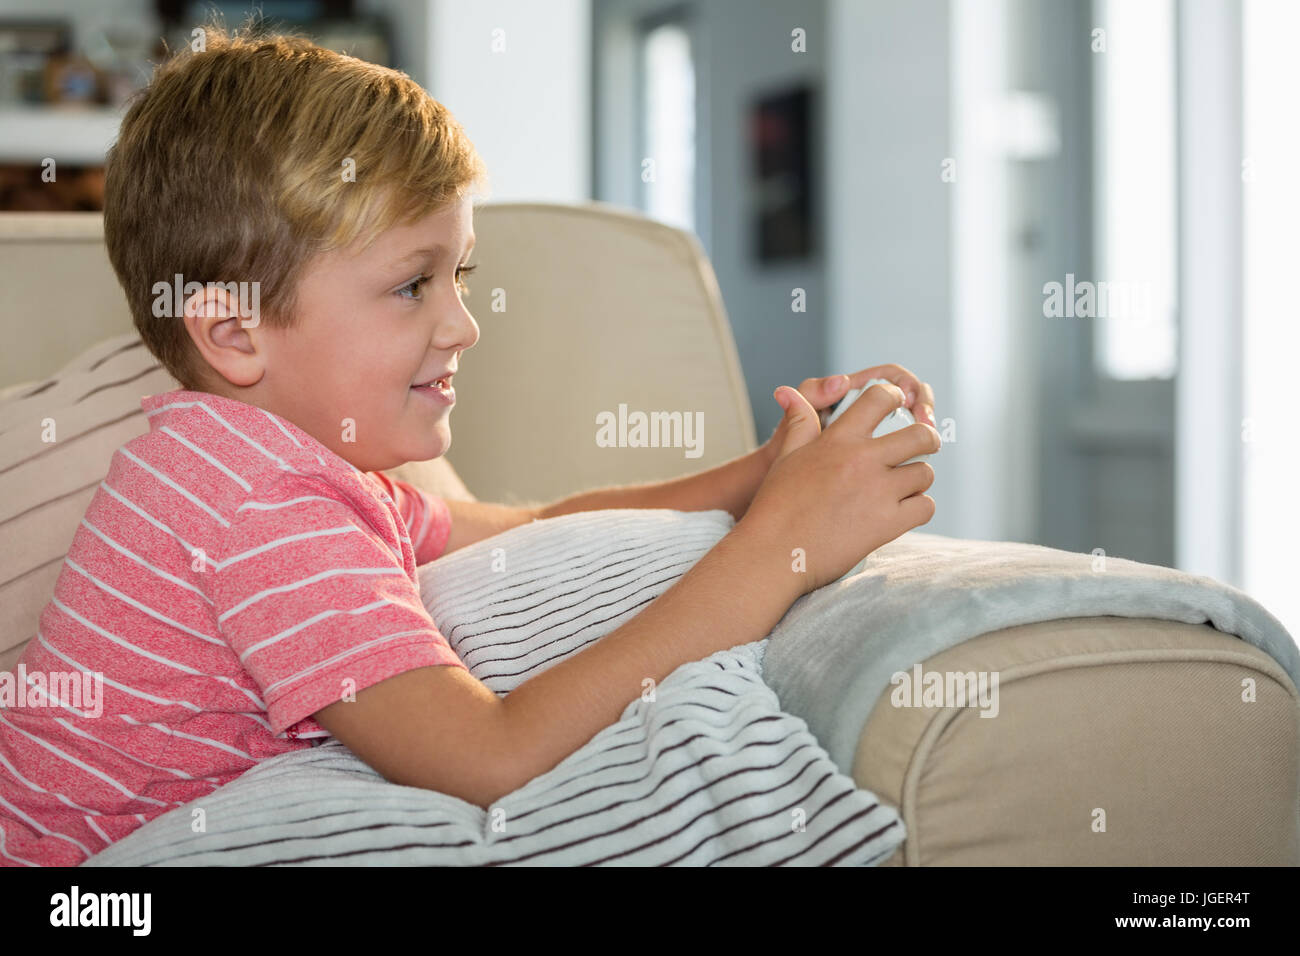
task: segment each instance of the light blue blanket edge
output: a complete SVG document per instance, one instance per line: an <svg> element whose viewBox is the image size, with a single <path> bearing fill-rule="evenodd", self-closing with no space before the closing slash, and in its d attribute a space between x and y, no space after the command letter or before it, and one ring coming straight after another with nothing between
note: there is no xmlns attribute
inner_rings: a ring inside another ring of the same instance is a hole
<svg viewBox="0 0 1300 956"><path fill-rule="evenodd" d="M870 554L859 571L797 600L771 633L764 661L764 678L777 693L782 709L803 719L843 773L851 774L860 732L892 675L964 641L1006 627L1065 618L1110 615L1208 624L1268 652L1300 688L1300 648L1279 620L1246 593L1208 577L1115 557L1104 558L1104 570L1097 570L1094 555L1020 543L967 540L912 530Z"/></svg>

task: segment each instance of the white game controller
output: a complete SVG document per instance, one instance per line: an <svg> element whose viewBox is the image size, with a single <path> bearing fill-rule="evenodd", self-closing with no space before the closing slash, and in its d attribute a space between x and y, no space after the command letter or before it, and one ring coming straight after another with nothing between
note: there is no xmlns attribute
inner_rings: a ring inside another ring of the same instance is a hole
<svg viewBox="0 0 1300 956"><path fill-rule="evenodd" d="M892 411L882 420L873 433L872 438L880 437L909 426L915 423L915 418L906 408L901 406ZM875 384L893 384L882 378L877 378L868 381L862 388L850 389L825 422L824 428L836 420L858 398L870 387ZM860 573L864 570L870 557L868 554L836 581L841 581ZM928 454L914 457L901 464L907 464L931 457Z"/></svg>
<svg viewBox="0 0 1300 956"><path fill-rule="evenodd" d="M900 406L892 411L882 420L873 433L872 437L877 438L915 424L915 418L907 408ZM827 427L840 417L850 405L875 384L893 384L882 378L876 378L868 381L863 387L850 389L840 401L834 411L827 419L823 427ZM900 464L907 464L922 460L931 456L927 455L916 456Z"/></svg>

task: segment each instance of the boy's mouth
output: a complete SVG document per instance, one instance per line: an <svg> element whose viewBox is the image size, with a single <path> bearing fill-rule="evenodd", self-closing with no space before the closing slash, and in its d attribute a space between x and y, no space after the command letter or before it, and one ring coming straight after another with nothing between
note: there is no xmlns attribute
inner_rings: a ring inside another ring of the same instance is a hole
<svg viewBox="0 0 1300 956"><path fill-rule="evenodd" d="M438 387L447 388L451 388L452 379L456 370L452 369L451 371L444 373L438 373L435 377L427 379L412 386L414 388Z"/></svg>
<svg viewBox="0 0 1300 956"><path fill-rule="evenodd" d="M412 386L411 389L422 394L427 394L449 404L455 402L455 392L451 383L454 371Z"/></svg>

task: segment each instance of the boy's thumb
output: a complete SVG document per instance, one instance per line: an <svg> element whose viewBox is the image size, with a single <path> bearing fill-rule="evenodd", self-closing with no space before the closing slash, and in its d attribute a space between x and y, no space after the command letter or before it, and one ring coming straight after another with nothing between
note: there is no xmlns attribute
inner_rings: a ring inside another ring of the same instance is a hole
<svg viewBox="0 0 1300 956"><path fill-rule="evenodd" d="M816 412L806 398L798 390L788 386L779 386L774 393L774 397L785 413L784 422L786 427L781 446L776 457L779 460L794 450L816 439L821 433L820 421Z"/></svg>

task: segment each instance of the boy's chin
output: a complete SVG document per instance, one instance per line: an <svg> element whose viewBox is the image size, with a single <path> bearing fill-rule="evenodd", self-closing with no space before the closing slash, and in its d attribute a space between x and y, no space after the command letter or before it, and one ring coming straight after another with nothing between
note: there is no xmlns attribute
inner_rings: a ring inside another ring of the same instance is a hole
<svg viewBox="0 0 1300 956"><path fill-rule="evenodd" d="M405 441L395 448L392 444L381 454L358 455L349 453L353 450L345 447L341 455L355 467L364 472L377 472L391 470L407 463L432 460L445 454L451 443L450 431L444 424L426 433Z"/></svg>
<svg viewBox="0 0 1300 956"><path fill-rule="evenodd" d="M450 446L452 438L451 431L448 422L444 418L431 429L419 435L417 439L401 449L402 454L406 456L403 461L425 461L440 457L446 453Z"/></svg>

